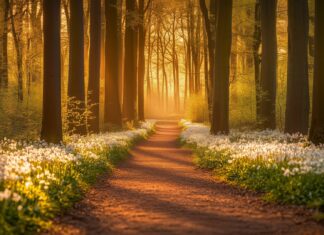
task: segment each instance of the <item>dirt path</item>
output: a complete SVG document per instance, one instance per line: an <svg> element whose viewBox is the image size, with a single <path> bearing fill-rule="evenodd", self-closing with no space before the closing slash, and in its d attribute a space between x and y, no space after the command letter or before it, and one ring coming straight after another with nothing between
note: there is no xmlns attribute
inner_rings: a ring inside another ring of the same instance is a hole
<svg viewBox="0 0 324 235"><path fill-rule="evenodd" d="M158 122L156 134L133 149L131 153L132 157L117 170L112 177L104 177L88 194L85 199L80 203L66 216L59 220L55 229L51 234L153 234L201 234L205 235L212 234L324 234L324 227L307 220L303 210L270 205L264 203L254 195L213 180L209 173L196 169L193 165L190 151L180 148L178 141L180 129L175 122Z"/></svg>

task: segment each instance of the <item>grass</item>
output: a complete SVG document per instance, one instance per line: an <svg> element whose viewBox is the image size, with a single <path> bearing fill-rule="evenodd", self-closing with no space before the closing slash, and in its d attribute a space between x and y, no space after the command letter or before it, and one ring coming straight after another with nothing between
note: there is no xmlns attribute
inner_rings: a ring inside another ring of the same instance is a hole
<svg viewBox="0 0 324 235"><path fill-rule="evenodd" d="M245 158L232 159L230 153L226 151L220 152L210 150L206 148L200 148L193 144L190 144L189 147L194 150L195 156L194 163L200 168L212 170L215 176L220 178L226 182L259 192L263 193L263 200L278 202L284 204L305 205L311 208L315 208L316 212L314 218L317 220L324 220L324 175L311 173L303 174L298 174L287 176L283 174L282 168L293 170L294 166L288 165L288 163L284 161L280 162L275 162L270 159L266 161L262 158L253 159Z"/></svg>
<svg viewBox="0 0 324 235"><path fill-rule="evenodd" d="M12 194L9 199L2 199L0 194L0 235L21 234L34 234L50 227L52 219L68 210L78 201L83 197L91 185L95 183L99 176L105 173L111 173L116 166L128 156L128 151L131 146L144 137L140 137L131 141L128 146L107 148L99 152L96 152L97 158L83 156L80 161L64 163L60 162L42 163L38 167L40 172L34 171L27 177L23 177L18 181L11 181L0 182L0 192L9 189L19 195L18 199Z"/></svg>

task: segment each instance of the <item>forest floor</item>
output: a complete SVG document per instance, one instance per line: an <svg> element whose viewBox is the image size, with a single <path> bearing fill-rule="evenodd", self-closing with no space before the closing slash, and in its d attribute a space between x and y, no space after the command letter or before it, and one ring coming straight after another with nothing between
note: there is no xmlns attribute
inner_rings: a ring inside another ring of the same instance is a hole
<svg viewBox="0 0 324 235"><path fill-rule="evenodd" d="M181 129L174 121L162 121L157 123L156 133L147 140L140 143L131 151L131 158L120 166L111 177L103 176L96 185L88 193L83 201L79 203L66 215L56 220L53 230L47 234L151 234L268 234L324 234L324 227L312 221L310 212L300 207L282 206L264 202L258 194L237 188L218 181L208 172L195 168L192 162L192 151L182 148L178 140Z"/></svg>

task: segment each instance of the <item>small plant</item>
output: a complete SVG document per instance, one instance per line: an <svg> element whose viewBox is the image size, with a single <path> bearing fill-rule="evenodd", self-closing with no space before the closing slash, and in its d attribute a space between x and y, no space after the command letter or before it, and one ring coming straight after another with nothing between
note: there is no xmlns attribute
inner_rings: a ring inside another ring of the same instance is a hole
<svg viewBox="0 0 324 235"><path fill-rule="evenodd" d="M93 113L90 111L92 110L94 106L99 105L97 104L92 104L92 102L88 102L86 106L84 102L78 100L74 97L69 97L63 102L62 107L63 107L62 112L62 118L63 132L65 135L65 137L71 136L76 133L77 128L85 127L88 134L90 120L94 119Z"/></svg>

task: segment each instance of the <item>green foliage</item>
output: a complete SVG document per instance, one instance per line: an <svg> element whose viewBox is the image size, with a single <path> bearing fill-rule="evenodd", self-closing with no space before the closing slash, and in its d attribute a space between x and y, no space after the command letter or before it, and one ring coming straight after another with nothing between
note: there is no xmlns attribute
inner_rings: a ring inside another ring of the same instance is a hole
<svg viewBox="0 0 324 235"><path fill-rule="evenodd" d="M324 212L324 175L322 174L309 173L305 174L295 174L287 176L283 175L283 169L288 169L293 172L295 166L289 164L285 161L274 163L271 159L265 160L261 157L256 159L244 158L231 159L229 151L216 152L191 145L195 152L196 157L194 161L200 168L209 169L214 171L215 176L222 178L226 181L240 185L240 186L264 193L264 197L266 200L277 201L283 203L302 205L307 205L316 208L320 211Z"/></svg>
<svg viewBox="0 0 324 235"><path fill-rule="evenodd" d="M206 97L200 94L198 95L194 95L190 96L187 103L186 112L185 114L186 118L194 122L207 122L209 118L208 103L207 105Z"/></svg>
<svg viewBox="0 0 324 235"><path fill-rule="evenodd" d="M115 147L101 151L97 153L98 158L83 156L80 161L71 163L56 162L46 163L41 167L39 172L34 172L28 177L22 177L21 181L9 182L8 181L0 183L0 192L9 187L13 191L19 193L21 200L17 201L13 200L0 200L0 234L32 234L36 231L48 228L51 220L57 215L69 209L76 202L81 199L84 194L100 175L106 172L111 172L118 163L127 157L128 147ZM52 181L47 179L46 184L42 179L44 170L50 175L54 176Z"/></svg>
<svg viewBox="0 0 324 235"><path fill-rule="evenodd" d="M97 104L92 104L89 99L87 105L86 105L82 102L78 100L74 97L67 97L67 99L63 101L62 108L62 120L63 132L66 137L75 134L76 129L85 125L86 125L86 129L89 130L89 120L95 119L94 118L93 113L90 111L92 110L94 106L99 105Z"/></svg>

